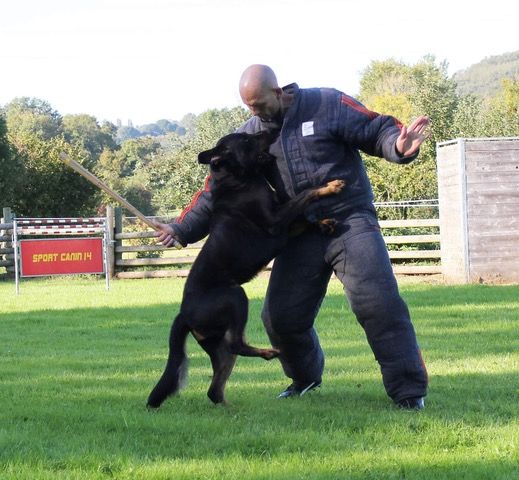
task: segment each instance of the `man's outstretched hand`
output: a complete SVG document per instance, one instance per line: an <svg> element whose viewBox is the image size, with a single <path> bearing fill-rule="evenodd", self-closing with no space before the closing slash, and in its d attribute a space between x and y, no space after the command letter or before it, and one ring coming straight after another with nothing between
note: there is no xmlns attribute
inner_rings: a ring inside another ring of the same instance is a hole
<svg viewBox="0 0 519 480"><path fill-rule="evenodd" d="M405 157L413 155L416 153L420 146L430 135L430 131L428 127L430 126L430 119L425 116L420 116L408 127L402 126L400 135L397 140L396 145L396 149L401 155Z"/></svg>
<svg viewBox="0 0 519 480"><path fill-rule="evenodd" d="M168 224L163 223L156 221L152 221L159 230L155 234L159 242L164 246L169 247L182 248L183 246L180 242L173 228Z"/></svg>

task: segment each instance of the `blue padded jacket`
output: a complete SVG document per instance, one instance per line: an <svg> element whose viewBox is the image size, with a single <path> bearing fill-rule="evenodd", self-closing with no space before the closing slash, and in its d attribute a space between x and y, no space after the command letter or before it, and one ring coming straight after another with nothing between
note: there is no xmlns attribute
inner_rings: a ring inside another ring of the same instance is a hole
<svg viewBox="0 0 519 480"><path fill-rule="evenodd" d="M377 156L396 163L408 163L416 158L417 153L409 157L402 157L397 151L395 146L402 125L392 116L378 114L367 109L356 100L335 89L327 88L300 89L295 83L283 88L285 94L293 96L291 104L284 115L277 147L271 148L271 153L276 155L276 164L286 195L291 198L306 188L320 186L333 179L343 179L347 184L340 194L323 198L311 203L305 211L305 216L311 223L323 218L329 218L360 207L370 207L373 201L372 189L359 150L373 156ZM191 203L172 224L182 244L192 243L204 237L208 232L211 213L211 182L209 178L203 190L196 195ZM264 122L255 115L239 128L239 132L253 133L272 128L273 124Z"/></svg>

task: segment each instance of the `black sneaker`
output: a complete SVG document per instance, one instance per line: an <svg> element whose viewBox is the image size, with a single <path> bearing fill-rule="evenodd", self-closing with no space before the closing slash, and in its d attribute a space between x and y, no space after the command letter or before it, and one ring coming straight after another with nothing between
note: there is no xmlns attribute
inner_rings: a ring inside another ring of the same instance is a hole
<svg viewBox="0 0 519 480"><path fill-rule="evenodd" d="M420 410L424 409L425 405L423 397L413 397L405 399L404 399L397 402L396 403L399 408L405 410Z"/></svg>
<svg viewBox="0 0 519 480"><path fill-rule="evenodd" d="M287 387L284 391L279 394L277 398L287 398L297 396L302 396L311 391L315 390L321 386L321 382L312 382L305 386L298 385L294 383Z"/></svg>

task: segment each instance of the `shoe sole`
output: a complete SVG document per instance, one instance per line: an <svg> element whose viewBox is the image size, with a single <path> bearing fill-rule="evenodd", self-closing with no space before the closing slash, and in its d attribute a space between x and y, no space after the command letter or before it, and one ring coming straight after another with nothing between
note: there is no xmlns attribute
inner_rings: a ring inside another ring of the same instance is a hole
<svg viewBox="0 0 519 480"><path fill-rule="evenodd" d="M312 382L300 392L299 392L295 390L289 391L285 391L278 395L277 398L287 398L299 396L300 397L311 391L315 390L321 386L321 383L313 382Z"/></svg>

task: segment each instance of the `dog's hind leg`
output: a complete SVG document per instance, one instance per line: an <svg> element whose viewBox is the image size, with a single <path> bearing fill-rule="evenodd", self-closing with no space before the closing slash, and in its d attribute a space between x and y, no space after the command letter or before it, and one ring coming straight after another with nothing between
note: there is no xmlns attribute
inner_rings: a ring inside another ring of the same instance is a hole
<svg viewBox="0 0 519 480"><path fill-rule="evenodd" d="M212 402L216 404L221 403L225 403L224 392L227 381L231 374L237 357L229 351L226 340L223 336L219 338L213 337L197 341L210 357L213 370L213 377L207 395Z"/></svg>
<svg viewBox="0 0 519 480"><path fill-rule="evenodd" d="M233 286L229 293L232 307L228 313L230 315L229 339L229 350L234 354L243 356L260 357L269 360L273 359L279 355L279 351L275 349L263 349L251 346L245 340L245 328L248 317L248 299L242 286Z"/></svg>
<svg viewBox="0 0 519 480"><path fill-rule="evenodd" d="M151 408L158 408L168 396L175 394L181 389L187 375L187 357L185 351L186 338L189 332L189 329L181 313L179 313L172 324L169 341L169 355L165 369L159 381L150 394L147 401L147 406Z"/></svg>

